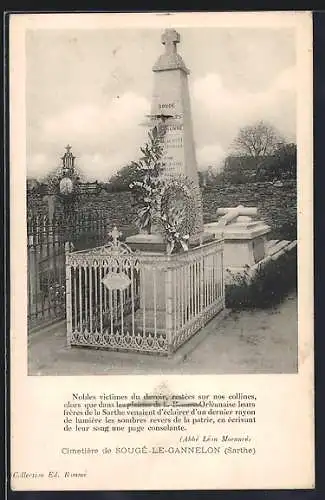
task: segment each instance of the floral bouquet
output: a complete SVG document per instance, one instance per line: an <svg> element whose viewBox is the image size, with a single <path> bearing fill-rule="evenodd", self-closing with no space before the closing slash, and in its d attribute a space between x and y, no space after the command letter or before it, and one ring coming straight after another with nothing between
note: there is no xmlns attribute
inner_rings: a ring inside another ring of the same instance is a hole
<svg viewBox="0 0 325 500"><path fill-rule="evenodd" d="M150 233L151 226L153 222L154 217L157 212L159 205L159 198L161 190L161 181L157 178L152 177L148 175L145 175L143 181L135 181L129 185L131 189L137 190L138 194L137 200L139 205L138 212L136 219L136 223L139 229L143 229L148 231Z"/></svg>
<svg viewBox="0 0 325 500"><path fill-rule="evenodd" d="M181 210L178 210L177 207L173 207L168 214L161 214L161 223L164 231L167 244L167 252L169 255L175 250L183 249L184 251L188 251L189 234L182 234L181 228L185 220L185 209Z"/></svg>
<svg viewBox="0 0 325 500"><path fill-rule="evenodd" d="M156 126L149 134L149 141L141 150L143 155L138 162L131 162L138 173L138 179L130 183L130 187L133 191L138 205L138 212L136 220L136 224L140 230L146 230L150 233L151 227L159 209L159 200L163 184L161 175L163 164L160 160L163 153L163 138L162 133L158 131Z"/></svg>

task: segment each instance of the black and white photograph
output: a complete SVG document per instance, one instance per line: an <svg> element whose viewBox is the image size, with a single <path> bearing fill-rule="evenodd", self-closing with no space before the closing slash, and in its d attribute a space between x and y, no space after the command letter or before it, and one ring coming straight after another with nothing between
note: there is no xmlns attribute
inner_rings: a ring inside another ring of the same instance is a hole
<svg viewBox="0 0 325 500"><path fill-rule="evenodd" d="M136 491L312 488L314 484L313 359L313 243L312 18L309 12L203 13L66 13L13 15L10 24L10 265L11 487L18 491Z"/></svg>
<svg viewBox="0 0 325 500"><path fill-rule="evenodd" d="M73 29L31 29L26 32L26 191L28 316L28 375L197 374L229 374L298 373L297 211L297 88L296 33L294 27L173 27L169 20L165 28Z"/></svg>

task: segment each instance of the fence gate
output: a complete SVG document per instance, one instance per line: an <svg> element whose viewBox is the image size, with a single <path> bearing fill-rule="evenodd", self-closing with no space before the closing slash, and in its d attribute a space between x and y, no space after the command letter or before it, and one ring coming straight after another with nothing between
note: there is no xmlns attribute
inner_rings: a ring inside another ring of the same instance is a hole
<svg viewBox="0 0 325 500"><path fill-rule="evenodd" d="M35 216L28 219L28 312L29 328L35 327L42 323L55 319L60 319L65 317L65 247L64 240L59 232L55 230L55 226L51 224L46 216Z"/></svg>
<svg viewBox="0 0 325 500"><path fill-rule="evenodd" d="M65 246L67 241L71 242L75 248L87 248L102 244L107 239L109 219L104 211L77 212L69 217L65 214L55 214L51 221L46 214L29 215L27 223L27 232L28 240L27 244L28 292L28 325L30 330L35 327L45 325L49 322L65 318L66 308L65 288L66 284L65 273Z"/></svg>

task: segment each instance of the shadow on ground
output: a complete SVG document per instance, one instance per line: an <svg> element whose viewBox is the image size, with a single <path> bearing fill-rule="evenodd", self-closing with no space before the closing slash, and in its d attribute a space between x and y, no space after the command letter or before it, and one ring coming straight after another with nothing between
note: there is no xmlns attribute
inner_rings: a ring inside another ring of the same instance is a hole
<svg viewBox="0 0 325 500"><path fill-rule="evenodd" d="M30 337L28 352L28 367L29 375L121 375L166 374L234 374L297 373L298 353L297 298L295 294L291 294L277 307L269 310L230 312L221 318L215 318L170 359L149 355L141 355L134 353L121 353L81 348L70 348L66 346L65 328L64 324L37 333Z"/></svg>

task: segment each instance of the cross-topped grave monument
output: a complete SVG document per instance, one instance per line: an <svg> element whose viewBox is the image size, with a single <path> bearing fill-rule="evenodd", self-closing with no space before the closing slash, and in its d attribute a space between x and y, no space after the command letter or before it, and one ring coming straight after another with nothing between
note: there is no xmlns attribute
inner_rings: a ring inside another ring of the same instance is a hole
<svg viewBox="0 0 325 500"><path fill-rule="evenodd" d="M154 84L151 111L151 126L161 123L164 127L164 152L162 160L164 164L163 175L170 181L176 177L185 177L188 181L188 185L195 199L195 234L203 234L203 222L202 205L193 133L188 80L189 71L182 58L177 51L177 46L180 42L180 34L174 29L166 29L161 36L161 41L164 46L164 53L160 55L153 67L154 77Z"/></svg>
<svg viewBox="0 0 325 500"><path fill-rule="evenodd" d="M195 333L224 307L223 270L222 263L223 241L216 241L212 233L204 233L201 199L193 135L188 82L189 71L177 51L180 35L173 29L164 30L161 40L165 50L153 67L154 77L154 89L152 102L149 141L141 150L144 156L134 165L144 174L142 180L132 183L139 191L139 233L128 237L125 244L119 242L119 233L115 228L111 233L112 243L87 253L90 283L93 278L93 269L96 264L96 277L101 277L100 285L96 283L88 303L94 302L96 313L90 314L89 329L81 324L89 318L74 321L77 315L73 310L74 302L68 293L68 332L70 344L98 345L127 350L170 353ZM74 268L79 256L67 256L67 264ZM68 269L67 274L74 277L80 275ZM78 285L82 291L84 284L79 279ZM70 283L69 290L75 290L75 285ZM79 306L79 317L84 313ZM103 278L100 266L105 269ZM82 254L82 267L85 262Z"/></svg>
<svg viewBox="0 0 325 500"><path fill-rule="evenodd" d="M163 165L162 176L174 189L174 198L178 196L176 190L179 194L179 203L182 204L182 184L192 198L191 209L185 208L188 217L192 219L189 234L191 247L212 238L211 234L204 233L202 204L194 142L188 81L189 71L182 58L177 51L177 46L180 42L180 34L174 29L167 29L162 33L161 41L164 46L164 51L159 57L153 67L154 78L153 93L149 126L151 130L155 126L163 128L163 154L161 161ZM157 241L156 249L161 248L161 236L155 227L151 237L146 239L145 243ZM128 238L128 243L137 245L138 249L146 250L142 243L143 236L139 235Z"/></svg>
<svg viewBox="0 0 325 500"><path fill-rule="evenodd" d="M162 35L161 41L165 48L165 52L160 56L153 67L154 77L154 86L151 113L154 122L157 118L163 120L165 127L165 135L164 139L165 149L163 160L165 164L164 172L169 178L176 175L186 175L197 187L199 183L193 134L188 79L189 72L182 58L177 52L177 45L180 41L180 34L175 29L166 29Z"/></svg>

